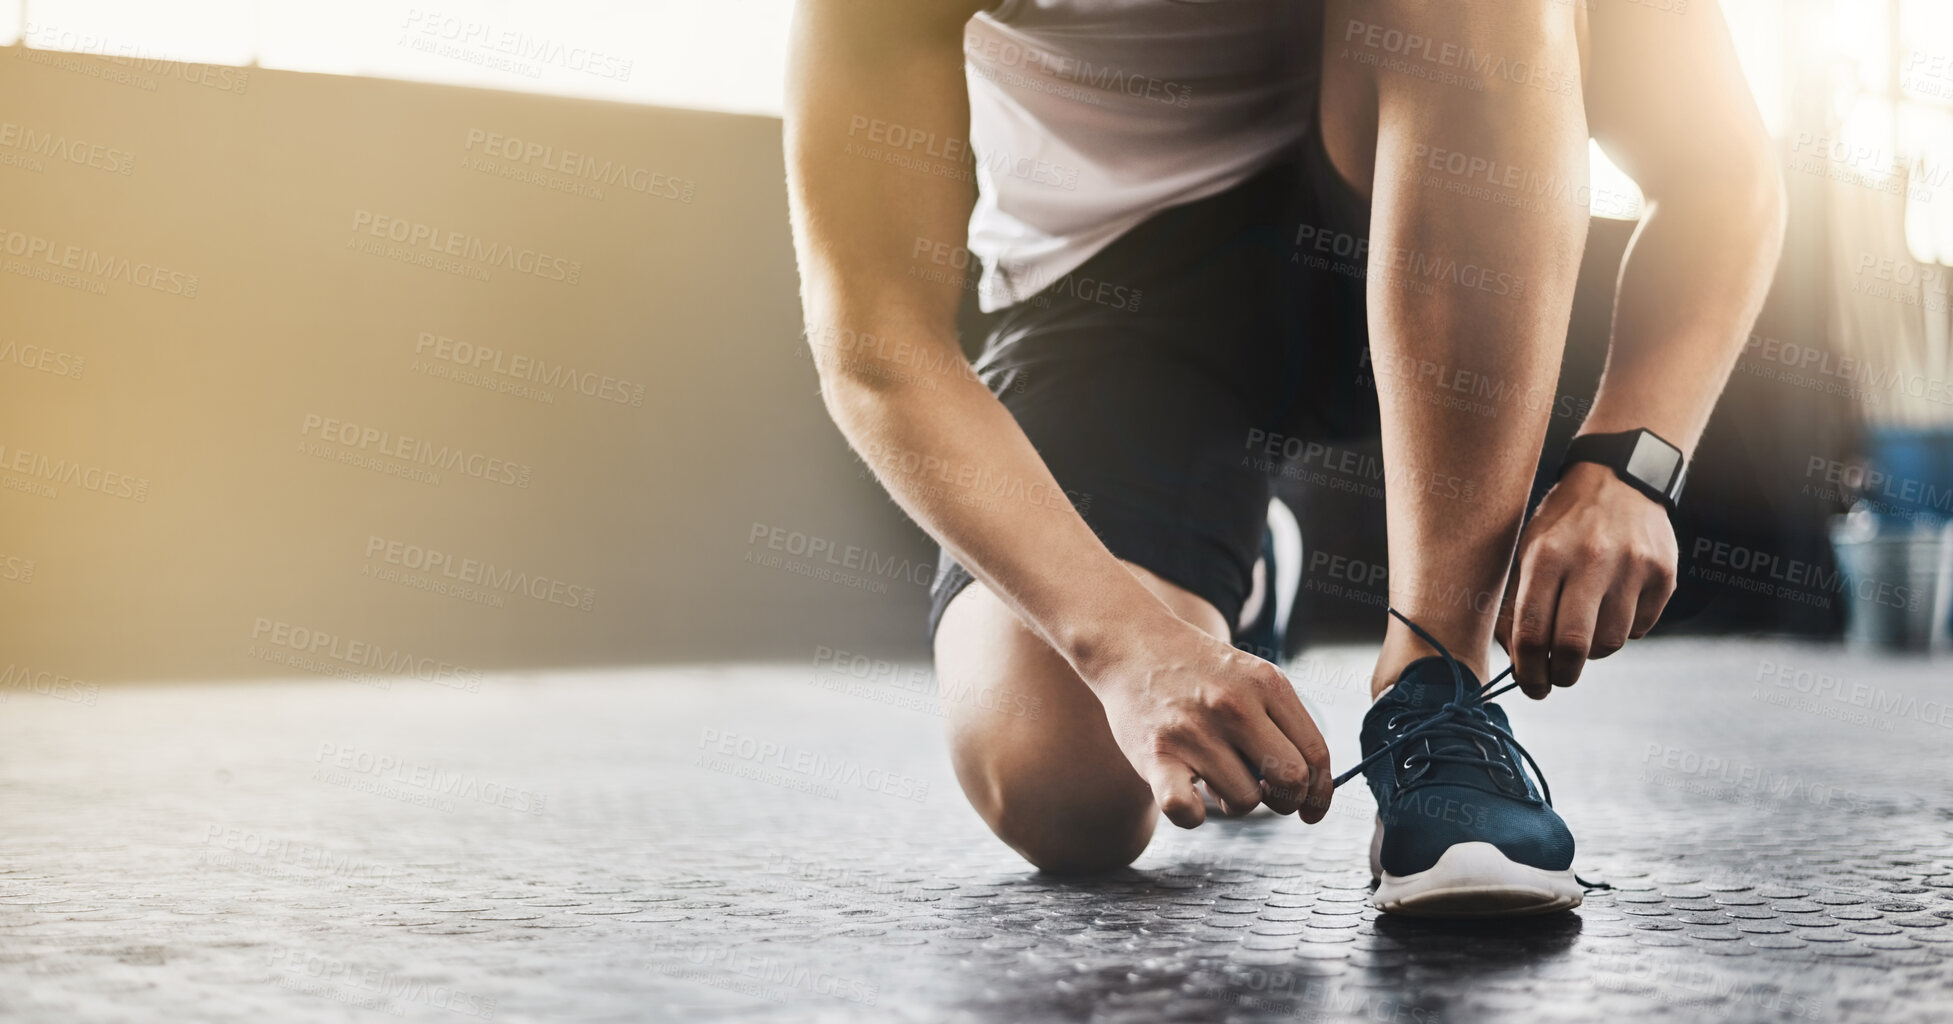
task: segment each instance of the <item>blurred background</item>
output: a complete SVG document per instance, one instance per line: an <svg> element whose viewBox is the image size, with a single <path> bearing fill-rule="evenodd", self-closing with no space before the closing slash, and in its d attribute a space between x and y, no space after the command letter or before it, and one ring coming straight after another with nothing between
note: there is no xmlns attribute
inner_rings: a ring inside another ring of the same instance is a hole
<svg viewBox="0 0 1953 1024"><path fill-rule="evenodd" d="M0 0L0 684L81 687L112 680L317 674L369 680L400 673L463 687L485 670L660 662L920 657L934 546L891 505L824 416L800 330L778 125L790 0L295 3L248 0ZM1791 202L1789 240L1774 291L1694 464L1681 518L1683 583L1664 630L1796 634L1918 648L1945 631L1953 582L1953 368L1948 368L1953 266L1953 6L1942 0L1723 0L1750 81L1781 154ZM1318 571L1314 552L1382 563L1380 482L1283 472L1276 480L1300 513L1309 554L1293 637L1301 644L1381 635L1374 598ZM1545 465L1579 423L1603 359L1614 278L1640 203L1632 183L1596 157L1593 228ZM964 337L974 347L984 323L970 310Z"/></svg>

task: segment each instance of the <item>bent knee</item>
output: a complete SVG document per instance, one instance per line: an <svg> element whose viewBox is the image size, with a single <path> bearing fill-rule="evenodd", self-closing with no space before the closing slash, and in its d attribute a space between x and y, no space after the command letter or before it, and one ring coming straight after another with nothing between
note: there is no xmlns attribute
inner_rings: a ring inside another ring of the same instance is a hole
<svg viewBox="0 0 1953 1024"><path fill-rule="evenodd" d="M1045 796L1014 800L1006 796L994 817L984 816L1000 839L1040 870L1060 874L1078 874L1110 871L1129 866L1148 847L1157 817L1149 797L1141 806L1092 806L1081 800L1068 798L1055 803Z"/></svg>
<svg viewBox="0 0 1953 1024"><path fill-rule="evenodd" d="M954 743L952 752L958 779L984 824L1019 855L1047 873L1078 874L1122 869L1143 854L1158 818L1151 792L1114 747L1093 757L1089 745L1022 745L991 736L988 743Z"/></svg>
<svg viewBox="0 0 1953 1024"><path fill-rule="evenodd" d="M959 777L974 808L999 838L1041 871L1070 874L1109 871L1129 865L1148 847L1158 816L1148 788L1123 762L1116 765L1091 765L1014 762L965 751L957 758Z"/></svg>
<svg viewBox="0 0 1953 1024"><path fill-rule="evenodd" d="M944 699L945 722L955 771L969 802L995 834L1032 864L1047 872L1078 873L1112 870L1132 863L1148 846L1158 815L1150 790L1118 748L1105 719L1102 705L1062 658L1020 624L1013 612L979 584L959 595L945 612L936 640L937 675L945 693L1015 695L1008 701ZM1220 614L1202 602L1208 617L1225 633Z"/></svg>

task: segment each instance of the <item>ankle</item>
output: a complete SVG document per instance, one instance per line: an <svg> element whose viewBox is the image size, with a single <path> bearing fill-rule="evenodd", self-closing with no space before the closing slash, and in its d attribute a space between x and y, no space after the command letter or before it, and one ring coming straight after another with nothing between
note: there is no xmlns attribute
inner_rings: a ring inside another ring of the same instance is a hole
<svg viewBox="0 0 1953 1024"><path fill-rule="evenodd" d="M1491 625L1474 621L1455 623L1427 622L1412 615L1413 621L1437 638L1458 661L1481 681L1488 677L1491 640ZM1420 659L1439 655L1439 651L1419 638L1393 616L1372 676L1371 695L1373 700L1397 682L1405 667Z"/></svg>

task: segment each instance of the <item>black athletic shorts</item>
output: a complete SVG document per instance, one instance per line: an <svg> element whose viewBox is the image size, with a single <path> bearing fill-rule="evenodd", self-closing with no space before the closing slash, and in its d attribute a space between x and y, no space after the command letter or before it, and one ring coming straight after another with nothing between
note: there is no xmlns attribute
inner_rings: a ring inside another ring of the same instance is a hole
<svg viewBox="0 0 1953 1024"><path fill-rule="evenodd" d="M1312 131L1294 155L1222 194L1159 212L1043 292L1002 311L975 364L979 376L1006 405L1083 517L1115 556L1133 562L1209 601L1231 624L1239 618L1261 548L1272 476L1301 443L1373 436L1377 425L1376 393L1368 371L1363 277L1368 233L1368 208L1335 172ZM947 605L973 578L944 551L932 586L931 637Z"/></svg>

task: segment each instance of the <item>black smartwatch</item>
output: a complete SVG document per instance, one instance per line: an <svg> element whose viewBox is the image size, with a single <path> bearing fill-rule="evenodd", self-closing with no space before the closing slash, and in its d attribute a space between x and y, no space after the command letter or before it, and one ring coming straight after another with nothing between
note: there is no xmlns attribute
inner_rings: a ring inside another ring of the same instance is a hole
<svg viewBox="0 0 1953 1024"><path fill-rule="evenodd" d="M1680 449L1645 428L1610 434L1584 434L1575 437L1569 446L1559 472L1562 477L1567 467L1576 462L1591 462L1610 467L1620 479L1673 512L1676 508L1687 474L1687 464Z"/></svg>

